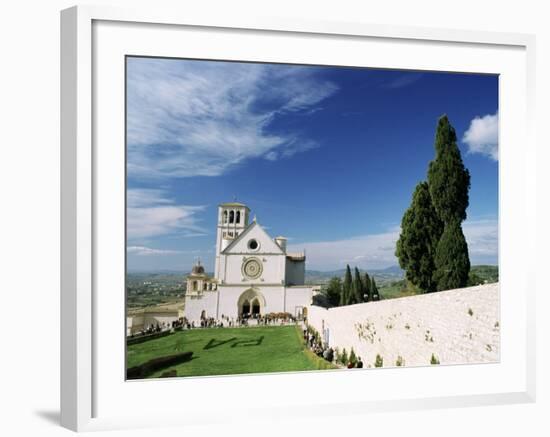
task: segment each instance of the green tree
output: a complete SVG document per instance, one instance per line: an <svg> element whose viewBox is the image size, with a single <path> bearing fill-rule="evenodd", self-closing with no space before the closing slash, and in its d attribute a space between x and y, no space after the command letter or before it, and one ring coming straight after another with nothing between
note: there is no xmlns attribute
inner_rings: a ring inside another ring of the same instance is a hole
<svg viewBox="0 0 550 437"><path fill-rule="evenodd" d="M330 306L339 306L342 293L342 286L343 286L341 278L337 277L332 277L327 286L325 294L328 302Z"/></svg>
<svg viewBox="0 0 550 437"><path fill-rule="evenodd" d="M349 359L349 363L350 361L353 365L354 368L357 362L357 357L353 348L351 348Z"/></svg>
<svg viewBox="0 0 550 437"><path fill-rule="evenodd" d="M443 231L443 223L439 217L432 203L429 187L427 182L421 182L416 186L410 207L406 211L402 219L401 228L401 233L396 245L396 254L401 268L405 270L407 280L426 292L436 291L436 284L433 279L435 253L439 239Z"/></svg>
<svg viewBox="0 0 550 437"><path fill-rule="evenodd" d="M428 184L433 204L441 220L446 223L453 219L461 221L466 220L466 210L469 204L470 173L464 166L456 140L456 133L447 116L443 115L438 121L435 139L435 147L436 155L434 160L429 164L428 175Z"/></svg>
<svg viewBox="0 0 550 437"><path fill-rule="evenodd" d="M342 364L347 365L348 361L348 356L345 348L344 347L341 355L340 360Z"/></svg>
<svg viewBox="0 0 550 437"><path fill-rule="evenodd" d="M485 280L480 276L476 273L472 271L470 271L469 274L467 286L473 286L480 285L485 283Z"/></svg>
<svg viewBox="0 0 550 437"><path fill-rule="evenodd" d="M353 289L353 294L352 292L353 297L352 302L355 303L360 303L364 301L364 287L359 270L356 266L354 270Z"/></svg>
<svg viewBox="0 0 550 437"><path fill-rule="evenodd" d="M371 290L372 300L374 301L378 301L380 300L380 296L375 280L373 275L371 285Z"/></svg>
<svg viewBox="0 0 550 437"><path fill-rule="evenodd" d="M352 276L350 267L347 264L343 284L340 305L342 306L351 304L350 303L352 291Z"/></svg>
<svg viewBox="0 0 550 437"><path fill-rule="evenodd" d="M468 282L470 267L467 242L462 231L461 225L459 219L454 219L445 225L444 231L438 243L435 258L435 269L433 277L434 281L437 285L437 290L445 290L465 287Z"/></svg>
<svg viewBox="0 0 550 437"><path fill-rule="evenodd" d="M368 273L365 272L364 281L363 279L364 291L364 301L367 302L372 301L372 293L371 280L368 274Z"/></svg>

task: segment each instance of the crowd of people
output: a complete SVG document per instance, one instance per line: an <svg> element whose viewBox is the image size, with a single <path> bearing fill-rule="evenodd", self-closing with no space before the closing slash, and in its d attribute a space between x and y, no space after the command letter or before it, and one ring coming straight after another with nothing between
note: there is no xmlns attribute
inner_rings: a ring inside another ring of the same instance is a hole
<svg viewBox="0 0 550 437"><path fill-rule="evenodd" d="M159 323L157 322L156 324L152 324L142 329L136 333L131 334L130 337L145 335L149 335L157 333L171 329L171 325L170 324L165 322Z"/></svg>
<svg viewBox="0 0 550 437"><path fill-rule="evenodd" d="M172 321L171 326L162 322L161 329L176 328L183 329L206 328L239 327L254 325L279 325L296 323L297 319L289 313L270 313L265 315L255 314L244 314L237 317L230 317L222 314L219 320L212 317L205 317L201 318L200 322L190 321L185 317L179 318L178 320ZM159 325L151 325L146 331L147 333L154 332Z"/></svg>

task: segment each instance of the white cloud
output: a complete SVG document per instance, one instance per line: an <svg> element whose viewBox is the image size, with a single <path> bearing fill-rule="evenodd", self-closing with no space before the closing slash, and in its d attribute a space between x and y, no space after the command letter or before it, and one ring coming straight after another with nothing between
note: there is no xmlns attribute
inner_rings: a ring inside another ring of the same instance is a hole
<svg viewBox="0 0 550 437"><path fill-rule="evenodd" d="M498 127L499 123L498 118L498 112L494 114L488 114L482 117L475 117L471 122L469 127L465 133L464 132L463 140L468 146L468 153L477 153L486 155L496 161L498 160Z"/></svg>
<svg viewBox="0 0 550 437"><path fill-rule="evenodd" d="M466 220L463 224L463 232L468 242L470 257L473 264L490 263L496 263L498 256L498 220L492 219L488 219Z"/></svg>
<svg viewBox="0 0 550 437"><path fill-rule="evenodd" d="M176 250L162 249L158 249L142 246L127 246L127 254L133 254L139 256L146 256L165 255L169 255L178 254L182 252Z"/></svg>
<svg viewBox="0 0 550 437"><path fill-rule="evenodd" d="M383 87L392 89L396 89L405 87L414 83L421 79L423 77L423 73L405 72L398 77L384 84Z"/></svg>
<svg viewBox="0 0 550 437"><path fill-rule="evenodd" d="M400 233L400 228L396 227L382 233L362 235L343 240L310 242L289 245L289 251L298 252L305 249L307 257L307 267L311 270L333 270L343 268L347 264L366 269L381 269L399 264L395 254L395 246ZM498 260L498 220L492 219L467 220L463 224L463 231L468 244L471 264L496 264Z"/></svg>
<svg viewBox="0 0 550 437"><path fill-rule="evenodd" d="M207 235L206 231L199 224L197 214L205 209L205 206L179 205L165 195L165 191L158 189L127 189L127 235L130 240L159 236L173 233L183 237Z"/></svg>
<svg viewBox="0 0 550 437"><path fill-rule="evenodd" d="M337 85L317 77L311 68L252 64L130 58L128 62L128 109L127 113L128 145L128 170L130 174L151 177L178 176L216 176L249 158L279 159L311 149L317 145L295 133L273 134L268 129L278 114L314 110L316 105L336 92Z"/></svg>
<svg viewBox="0 0 550 437"><path fill-rule="evenodd" d="M384 233L358 236L347 239L334 241L326 241L312 242L289 245L289 251L300 251L305 250L307 257L307 267L311 270L330 270L339 269L349 264L363 268L376 269L392 266L398 263L394 254L395 250L395 244L399 236L399 229L392 229Z"/></svg>

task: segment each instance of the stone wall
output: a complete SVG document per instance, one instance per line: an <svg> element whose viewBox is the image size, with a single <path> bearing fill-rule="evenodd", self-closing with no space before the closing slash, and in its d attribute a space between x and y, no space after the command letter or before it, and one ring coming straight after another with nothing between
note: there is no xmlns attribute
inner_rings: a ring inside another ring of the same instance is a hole
<svg viewBox="0 0 550 437"><path fill-rule="evenodd" d="M405 366L416 366L429 365L432 354L443 364L499 362L500 331L499 306L499 283L421 295L328 309L312 306L308 309L308 323L327 339L330 346L349 351L353 347L357 355L361 357L366 367L373 367L377 353L383 358L384 367L395 366L400 356Z"/></svg>

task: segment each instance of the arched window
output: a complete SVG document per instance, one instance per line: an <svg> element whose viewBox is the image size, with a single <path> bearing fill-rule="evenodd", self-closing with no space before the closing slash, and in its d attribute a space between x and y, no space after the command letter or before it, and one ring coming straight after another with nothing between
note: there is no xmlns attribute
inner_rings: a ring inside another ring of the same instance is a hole
<svg viewBox="0 0 550 437"><path fill-rule="evenodd" d="M197 281L193 281L193 291L197 291L198 289L198 283Z"/></svg>
<svg viewBox="0 0 550 437"><path fill-rule="evenodd" d="M228 219L228 213L229 212L225 211L223 213L223 223L227 223Z"/></svg>
<svg viewBox="0 0 550 437"><path fill-rule="evenodd" d="M236 223L240 223L241 212L239 211L237 211L236 214Z"/></svg>
<svg viewBox="0 0 550 437"><path fill-rule="evenodd" d="M234 211L230 211L229 216L229 223L234 223Z"/></svg>

